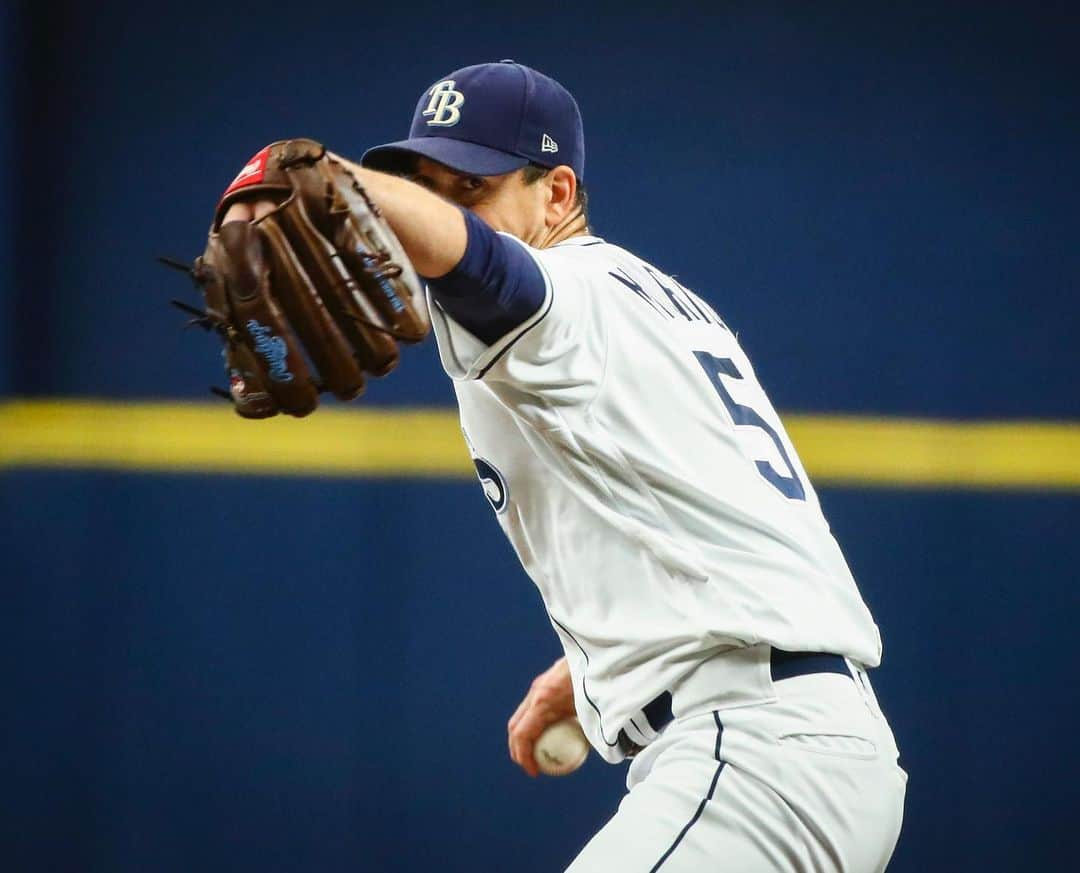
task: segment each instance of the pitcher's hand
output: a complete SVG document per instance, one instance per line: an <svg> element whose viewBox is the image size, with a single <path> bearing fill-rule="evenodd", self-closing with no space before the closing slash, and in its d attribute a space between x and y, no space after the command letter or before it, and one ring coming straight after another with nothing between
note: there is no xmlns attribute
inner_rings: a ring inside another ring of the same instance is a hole
<svg viewBox="0 0 1080 873"><path fill-rule="evenodd" d="M508 722L508 742L511 759L531 776L536 777L539 771L533 752L536 741L548 726L565 718L576 714L572 682L566 658L561 658L546 671L535 678L526 696Z"/></svg>
<svg viewBox="0 0 1080 873"><path fill-rule="evenodd" d="M272 201L264 199L249 201L239 201L232 203L222 219L222 224L232 221L252 221L260 218L272 211L275 205Z"/></svg>

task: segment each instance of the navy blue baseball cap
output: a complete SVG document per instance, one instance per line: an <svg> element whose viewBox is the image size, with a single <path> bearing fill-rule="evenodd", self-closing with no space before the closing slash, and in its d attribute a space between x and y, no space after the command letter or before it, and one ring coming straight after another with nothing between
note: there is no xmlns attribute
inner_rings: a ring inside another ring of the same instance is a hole
<svg viewBox="0 0 1080 873"><path fill-rule="evenodd" d="M572 95L554 79L511 60L466 67L449 74L425 90L417 105L407 139L368 149L360 163L373 169L399 173L407 170L417 154L461 172L473 175L501 175L533 163L550 168L564 164L572 167L579 182L583 181L584 159L584 137L580 110Z"/></svg>

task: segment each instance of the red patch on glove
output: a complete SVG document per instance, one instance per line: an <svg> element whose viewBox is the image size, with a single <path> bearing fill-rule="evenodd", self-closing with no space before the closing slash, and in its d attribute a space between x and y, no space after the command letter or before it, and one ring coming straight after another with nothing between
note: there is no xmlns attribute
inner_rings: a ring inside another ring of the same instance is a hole
<svg viewBox="0 0 1080 873"><path fill-rule="evenodd" d="M262 182L264 177L270 149L268 145L254 155L250 161L244 166L222 195L222 200L236 190L248 186Z"/></svg>

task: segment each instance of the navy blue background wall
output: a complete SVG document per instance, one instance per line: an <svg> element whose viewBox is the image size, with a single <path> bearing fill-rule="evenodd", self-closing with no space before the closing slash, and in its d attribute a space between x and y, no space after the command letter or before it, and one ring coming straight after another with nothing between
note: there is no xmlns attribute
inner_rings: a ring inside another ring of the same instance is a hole
<svg viewBox="0 0 1080 873"><path fill-rule="evenodd" d="M248 156L269 139L309 134L350 155L403 133L418 93L441 73L478 60L512 57L556 74L580 99L588 132L587 178L597 230L675 273L710 299L739 333L780 409L977 418L1077 418L1077 133L1076 19L1066 3L1020 12L1016 4L664 4L664 12L617 3L552 14L498 4L323 4L316 13L286 3L114 3L6 3L0 19L0 157L8 182L0 199L0 389L10 396L199 397L217 370L209 344L180 332L161 302L179 290L149 262L153 253L196 253L215 198ZM258 478L9 470L0 479L5 690L2 869L32 871L557 870L616 807L623 772L594 762L571 780L529 782L506 759L504 723L532 676L559 654L541 608L472 483ZM1074 629L1080 505L1075 493L946 492L823 488L824 507L884 631L887 661L875 678L911 774L907 819L893 870L1071 869L1077 789ZM429 344L369 395L373 405L448 405L453 399ZM388 545L402 529L423 534L404 557Z"/></svg>

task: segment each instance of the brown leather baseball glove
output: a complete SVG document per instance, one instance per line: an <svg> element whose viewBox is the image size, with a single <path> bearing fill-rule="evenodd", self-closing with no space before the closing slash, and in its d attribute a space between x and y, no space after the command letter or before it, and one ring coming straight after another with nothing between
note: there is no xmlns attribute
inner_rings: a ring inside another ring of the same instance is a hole
<svg viewBox="0 0 1080 873"><path fill-rule="evenodd" d="M273 143L256 154L226 190L216 212L205 251L191 266L161 259L190 273L204 294L205 312L175 300L177 306L195 316L191 323L216 331L224 341L229 390L215 392L228 396L241 416L261 419L283 412L300 417L315 410L321 390L346 401L364 393L366 375L383 376L395 367L399 358L398 342L415 343L427 336L430 324L421 283L394 234L349 170L313 140L296 139ZM273 211L254 222L220 222L233 201L258 197L278 204Z"/></svg>

